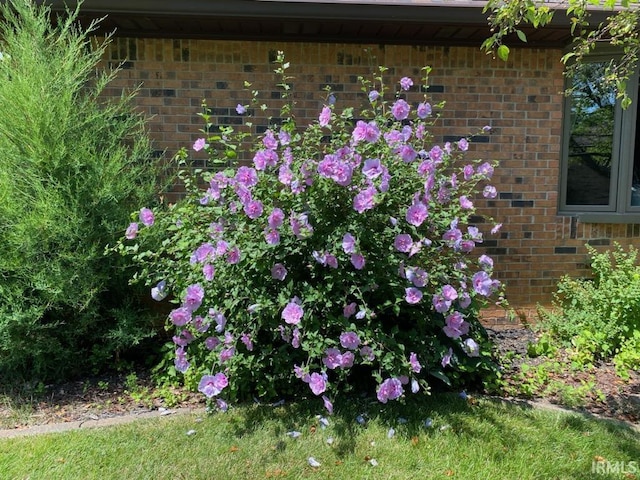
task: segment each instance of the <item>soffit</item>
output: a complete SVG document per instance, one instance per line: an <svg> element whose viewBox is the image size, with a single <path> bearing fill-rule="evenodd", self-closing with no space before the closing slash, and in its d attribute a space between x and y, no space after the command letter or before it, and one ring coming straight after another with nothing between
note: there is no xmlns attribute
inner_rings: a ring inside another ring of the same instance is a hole
<svg viewBox="0 0 640 480"><path fill-rule="evenodd" d="M490 34L483 8L486 2L478 0L385 0L375 1L353 0L184 0L180 1L162 0L86 0L81 4L80 20L87 25L92 19L106 16L99 28L103 31L115 31L117 36L140 37L229 39L240 40L306 41L320 42L461 45L479 46ZM539 30L525 29L530 47L563 47L570 39L569 28L559 23ZM65 1L54 0L45 2L57 11L64 9ZM66 2L73 7L75 2Z"/></svg>

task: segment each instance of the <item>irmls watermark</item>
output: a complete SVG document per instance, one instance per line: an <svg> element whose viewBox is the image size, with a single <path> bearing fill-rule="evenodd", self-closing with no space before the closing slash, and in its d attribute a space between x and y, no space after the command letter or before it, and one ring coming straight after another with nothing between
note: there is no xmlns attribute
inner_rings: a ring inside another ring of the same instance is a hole
<svg viewBox="0 0 640 480"><path fill-rule="evenodd" d="M640 474L640 462L634 461L613 461L594 459L592 462L591 474L598 474L606 475L615 474L621 474L623 475L628 474L632 475L636 474Z"/></svg>

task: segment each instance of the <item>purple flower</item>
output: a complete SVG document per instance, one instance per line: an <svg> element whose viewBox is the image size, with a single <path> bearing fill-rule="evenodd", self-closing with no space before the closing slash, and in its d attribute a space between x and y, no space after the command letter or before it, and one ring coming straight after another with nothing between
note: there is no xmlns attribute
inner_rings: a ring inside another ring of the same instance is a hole
<svg viewBox="0 0 640 480"><path fill-rule="evenodd" d="M502 223L499 223L494 226L491 231L491 234L494 235L499 232L502 226Z"/></svg>
<svg viewBox="0 0 640 480"><path fill-rule="evenodd" d="M351 331L347 332L341 334L339 338L341 346L348 349L353 350L357 349L360 344L360 340L357 333Z"/></svg>
<svg viewBox="0 0 640 480"><path fill-rule="evenodd" d="M312 391L316 395L320 395L326 391L326 378L321 374L314 372L309 377L309 385Z"/></svg>
<svg viewBox="0 0 640 480"><path fill-rule="evenodd" d="M483 192L483 196L486 198L496 198L497 194L497 191L495 187L491 185L488 185L484 187Z"/></svg>
<svg viewBox="0 0 640 480"><path fill-rule="evenodd" d="M482 234L478 228L474 226L469 226L467 230L471 239L480 243L482 242Z"/></svg>
<svg viewBox="0 0 640 480"><path fill-rule="evenodd" d="M464 319L463 315L459 312L455 312L445 317L446 324L443 328L444 333L449 337L454 339L458 338L463 335L467 334L469 330L469 324Z"/></svg>
<svg viewBox="0 0 640 480"><path fill-rule="evenodd" d="M298 328L294 328L292 335L292 339L291 342L292 346L296 349L300 347L301 335L300 331Z"/></svg>
<svg viewBox="0 0 640 480"><path fill-rule="evenodd" d="M192 312L198 309L202 303L205 293L203 288L198 284L194 284L187 287L186 293L184 301L183 306L188 309Z"/></svg>
<svg viewBox="0 0 640 480"><path fill-rule="evenodd" d="M472 280L473 287L475 292L483 296L487 296L491 295L493 287L493 283L489 275L484 271L479 271L473 275Z"/></svg>
<svg viewBox="0 0 640 480"><path fill-rule="evenodd" d="M371 103L375 102L379 97L380 95L378 91L376 90L371 90L368 94L368 98Z"/></svg>
<svg viewBox="0 0 640 480"><path fill-rule="evenodd" d="M353 314L354 316L357 307L357 303L353 302L344 307L343 312L343 316L346 318L350 318Z"/></svg>
<svg viewBox="0 0 640 480"><path fill-rule="evenodd" d="M234 191L235 191L242 204L245 205L249 203L252 199L252 194L248 187L241 183L236 183L234 187Z"/></svg>
<svg viewBox="0 0 640 480"><path fill-rule="evenodd" d="M247 216L251 219L255 219L261 216L263 212L263 207L262 203L258 200L252 200L244 205L244 211Z"/></svg>
<svg viewBox="0 0 640 480"><path fill-rule="evenodd" d="M433 297L432 302L436 311L439 313L444 313L450 309L452 302L447 300L440 294L435 294Z"/></svg>
<svg viewBox="0 0 640 480"><path fill-rule="evenodd" d="M196 151L200 151L205 148L208 147L204 138L199 138L194 142L193 146L193 150Z"/></svg>
<svg viewBox="0 0 640 480"><path fill-rule="evenodd" d="M327 410L329 414L332 414L333 412L333 405L329 398L324 395L323 394L322 398L324 405L325 409Z"/></svg>
<svg viewBox="0 0 640 480"><path fill-rule="evenodd" d="M304 312L302 308L299 304L294 301L288 303L285 307L282 312L282 317L287 324L295 325L299 324L303 316Z"/></svg>
<svg viewBox="0 0 640 480"><path fill-rule="evenodd" d="M471 304L471 298L470 296L466 291L459 296L458 301L460 308L465 309Z"/></svg>
<svg viewBox="0 0 640 480"><path fill-rule="evenodd" d="M442 239L451 247L456 247L462 239L462 233L457 227L453 227L444 233Z"/></svg>
<svg viewBox="0 0 640 480"><path fill-rule="evenodd" d="M391 111L396 120L403 120L407 118L410 110L408 103L404 99L399 99L392 105Z"/></svg>
<svg viewBox="0 0 640 480"><path fill-rule="evenodd" d="M235 353L235 349L234 347L230 347L230 348L223 349L220 353L220 362L223 363L227 361L233 357Z"/></svg>
<svg viewBox="0 0 640 480"><path fill-rule="evenodd" d="M372 121L368 123L361 121L358 121L354 130L352 134L352 141L356 144L361 141L365 141L369 143L373 143L377 142L380 136L380 131L375 121Z"/></svg>
<svg viewBox="0 0 640 480"><path fill-rule="evenodd" d="M358 270L359 270L363 269L366 262L364 256L359 253L353 253L350 258L350 260L353 266Z"/></svg>
<svg viewBox="0 0 640 480"><path fill-rule="evenodd" d="M395 237L394 246L396 250L405 253L409 253L413 244L413 240L409 234L400 234Z"/></svg>
<svg viewBox="0 0 640 480"><path fill-rule="evenodd" d="M417 202L407 209L406 215L406 219L408 223L415 226L419 226L425 221L428 216L428 209L426 205L421 202Z"/></svg>
<svg viewBox="0 0 640 480"><path fill-rule="evenodd" d="M391 147L395 147L404 141L404 139L401 132L394 129L384 134L384 138L387 144Z"/></svg>
<svg viewBox="0 0 640 480"><path fill-rule="evenodd" d="M375 355L372 348L369 346L363 346L360 350L360 354L363 359L363 360L371 362L371 361L375 360Z"/></svg>
<svg viewBox="0 0 640 480"><path fill-rule="evenodd" d="M194 340L194 337L192 333L188 330L184 330L178 335L176 335L172 337L173 342L177 345L183 347L185 347Z"/></svg>
<svg viewBox="0 0 640 480"><path fill-rule="evenodd" d="M405 144L397 148L395 151L402 159L406 163L410 163L414 161L417 156L417 152L409 145Z"/></svg>
<svg viewBox="0 0 640 480"><path fill-rule="evenodd" d="M277 207L273 209L268 218L268 224L271 228L275 229L279 227L283 224L284 217L285 217L284 213L281 209Z"/></svg>
<svg viewBox="0 0 640 480"><path fill-rule="evenodd" d="M319 116L319 125L322 127L326 127L330 123L331 115L331 110L328 106L324 106Z"/></svg>
<svg viewBox="0 0 640 480"><path fill-rule="evenodd" d="M190 363L188 362L186 352L183 347L178 347L175 352L176 357L174 361L174 365L177 371L184 373L189 369Z"/></svg>
<svg viewBox="0 0 640 480"><path fill-rule="evenodd" d="M221 333L224 329L226 325L226 318L223 313L216 312L212 309L210 309L209 312L209 316L213 317L215 322L216 322L216 329L215 327L216 332Z"/></svg>
<svg viewBox="0 0 640 480"><path fill-rule="evenodd" d="M226 256L226 260L228 264L238 264L241 258L241 253L238 247L233 247L228 251Z"/></svg>
<svg viewBox="0 0 640 480"><path fill-rule="evenodd" d="M362 213L375 207L374 199L376 191L375 187L372 186L368 188L359 192L354 198L353 207L358 213Z"/></svg>
<svg viewBox="0 0 640 480"><path fill-rule="evenodd" d="M438 163L442 161L442 159L444 152L437 144L436 146L432 147L428 154L430 159Z"/></svg>
<svg viewBox="0 0 640 480"><path fill-rule="evenodd" d="M269 166L274 167L278 160L278 154L273 150L260 150L256 152L253 158L254 166L257 170L265 170Z"/></svg>
<svg viewBox="0 0 640 480"><path fill-rule="evenodd" d="M487 162L485 162L477 168L477 173L484 177L484 178L489 179L492 177L494 170L493 166Z"/></svg>
<svg viewBox="0 0 640 480"><path fill-rule="evenodd" d="M422 367L418 360L417 355L416 353L412 352L411 351L409 361L413 372L418 373L421 371Z"/></svg>
<svg viewBox="0 0 640 480"><path fill-rule="evenodd" d="M356 250L355 245L355 239L350 233L346 233L343 237L342 244L343 251L348 254L353 253L355 253Z"/></svg>
<svg viewBox="0 0 640 480"><path fill-rule="evenodd" d="M396 378L388 378L382 383L378 389L377 393L377 397L380 402L386 404L388 400L393 400L397 399L402 396L403 392L402 384L400 380Z"/></svg>
<svg viewBox="0 0 640 480"><path fill-rule="evenodd" d="M148 208L145 207L140 210L139 216L140 222L144 225L148 227L152 226L154 223L155 219L153 211Z"/></svg>
<svg viewBox="0 0 640 480"><path fill-rule="evenodd" d="M493 259L490 257L486 255L481 255L478 260L480 267L484 270L490 270L493 268L494 264Z"/></svg>
<svg viewBox="0 0 640 480"><path fill-rule="evenodd" d="M177 326L183 326L190 322L192 317L192 311L188 308L184 307L180 307L171 311L169 314L169 317L172 323Z"/></svg>
<svg viewBox="0 0 640 480"><path fill-rule="evenodd" d="M245 333L243 333L240 339L247 349L249 351L253 351L254 346L250 335Z"/></svg>
<svg viewBox="0 0 640 480"><path fill-rule="evenodd" d="M432 109L430 104L426 102L425 102L418 104L417 110L417 114L419 118L424 119L432 113Z"/></svg>
<svg viewBox="0 0 640 480"><path fill-rule="evenodd" d="M281 183L285 185L291 185L293 180L293 173L289 167L289 166L284 164L280 166L279 171L278 178Z"/></svg>
<svg viewBox="0 0 640 480"><path fill-rule="evenodd" d="M239 167L235 176L235 180L246 187L250 187L255 186L258 182L258 178L256 170L254 168L243 166Z"/></svg>
<svg viewBox="0 0 640 480"><path fill-rule="evenodd" d="M451 365L452 355L453 357L453 352L452 348L449 348L448 352L442 357L441 364L442 368L444 368L447 366Z"/></svg>
<svg viewBox="0 0 640 480"><path fill-rule="evenodd" d="M278 231L273 229L268 229L265 233L265 240L267 244L272 245L276 245L280 243L280 235Z"/></svg>
<svg viewBox="0 0 640 480"><path fill-rule="evenodd" d="M138 224L134 222L132 222L127 228L125 234L125 238L131 240L135 238L136 238L138 231Z"/></svg>
<svg viewBox="0 0 640 480"><path fill-rule="evenodd" d="M312 254L313 258L315 259L317 263L324 265L326 265L326 257L324 253L322 255L321 253L317 251L313 251Z"/></svg>
<svg viewBox="0 0 640 480"><path fill-rule="evenodd" d="M211 398L220 394L223 389L228 386L228 379L224 373L218 373L215 375L204 375L201 379L199 383L198 390L204 394L207 398Z"/></svg>
<svg viewBox="0 0 640 480"><path fill-rule="evenodd" d="M405 300L410 304L416 304L420 302L423 296L423 293L417 288L413 287L409 287L405 289Z"/></svg>
<svg viewBox="0 0 640 480"><path fill-rule="evenodd" d="M166 281L163 280L158 283L155 287L152 287L151 292L151 297L156 301L162 301L168 294L169 293L165 290L166 288Z"/></svg>
<svg viewBox="0 0 640 480"><path fill-rule="evenodd" d="M246 108L245 106L241 104L237 104L236 109L237 114L242 115L246 113Z"/></svg>
<svg viewBox="0 0 640 480"><path fill-rule="evenodd" d="M463 348L469 357L479 357L480 353L479 346L473 339L469 338L467 338L463 343Z"/></svg>
<svg viewBox="0 0 640 480"><path fill-rule="evenodd" d="M442 296L448 301L452 301L458 298L458 294L454 287L451 287L453 286L447 284L442 287Z"/></svg>
<svg viewBox="0 0 640 480"><path fill-rule="evenodd" d="M468 139L462 138L458 141L458 148L462 151L464 152L468 150L469 144L467 140Z"/></svg>
<svg viewBox="0 0 640 480"><path fill-rule="evenodd" d="M341 355L341 358L340 367L345 369L353 367L354 362L355 358L353 352L347 351Z"/></svg>
<svg viewBox="0 0 640 480"><path fill-rule="evenodd" d="M205 341L205 345L209 350L213 350L220 345L220 341L217 337L209 336Z"/></svg>
<svg viewBox="0 0 640 480"><path fill-rule="evenodd" d="M314 230L308 219L308 215L304 213L297 215L293 211L289 217L289 221L293 234L299 239L303 239L309 237L313 234Z"/></svg>
<svg viewBox="0 0 640 480"><path fill-rule="evenodd" d="M209 328L210 327L210 323L205 321L201 316L196 316L193 320L194 327L196 328L197 332L201 333L205 333Z"/></svg>
<svg viewBox="0 0 640 480"><path fill-rule="evenodd" d="M267 149L272 150L276 149L277 147L278 142L274 135L273 131L269 129L269 130L266 131L262 141L263 144Z"/></svg>
<svg viewBox="0 0 640 480"><path fill-rule="evenodd" d="M202 269L205 280L210 282L214 279L215 273L215 267L211 264L205 264Z"/></svg>
<svg viewBox="0 0 640 480"><path fill-rule="evenodd" d="M407 77L404 77L400 79L400 85L402 89L406 91L410 89L413 84L414 84L411 78Z"/></svg>
<svg viewBox="0 0 640 480"><path fill-rule="evenodd" d="M459 200L461 208L464 209L472 209L474 205L472 201L467 198L469 197L462 195Z"/></svg>
<svg viewBox="0 0 640 480"><path fill-rule="evenodd" d="M271 266L271 277L275 280L280 280L280 281L284 280L287 275L287 270L284 265L280 263L276 263L272 268Z"/></svg>
<svg viewBox="0 0 640 480"><path fill-rule="evenodd" d="M218 399L220 398L216 399L216 404L220 411L225 412L228 410L228 403L222 399Z"/></svg>
<svg viewBox="0 0 640 480"><path fill-rule="evenodd" d="M407 280L411 281L415 287L425 287L428 280L428 274L424 269L420 268L415 268L411 267L406 269L405 274Z"/></svg>
<svg viewBox="0 0 640 480"><path fill-rule="evenodd" d="M330 369L334 369L342 365L342 355L340 351L336 348L328 348L325 352L325 356L322 360L325 366Z"/></svg>
<svg viewBox="0 0 640 480"><path fill-rule="evenodd" d="M216 249L209 243L204 243L195 250L191 256L190 261L191 264L202 263L206 260L210 259L214 259L216 255Z"/></svg>
<svg viewBox="0 0 640 480"><path fill-rule="evenodd" d="M468 164L463 168L463 176L465 181L466 181L470 180L474 173L474 169L472 165Z"/></svg>
<svg viewBox="0 0 640 480"><path fill-rule="evenodd" d="M309 379L309 375L307 374L303 368L297 365L294 365L294 373L296 377L302 380L306 383L308 383Z"/></svg>
<svg viewBox="0 0 640 480"><path fill-rule="evenodd" d="M332 254L330 253L326 253L325 255L325 259L326 265L332 268L338 268L338 261L336 257Z"/></svg>

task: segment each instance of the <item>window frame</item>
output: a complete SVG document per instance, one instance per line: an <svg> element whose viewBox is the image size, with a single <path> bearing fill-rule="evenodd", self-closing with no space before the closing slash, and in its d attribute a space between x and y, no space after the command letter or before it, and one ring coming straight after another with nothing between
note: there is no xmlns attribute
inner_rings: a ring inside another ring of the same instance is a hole
<svg viewBox="0 0 640 480"><path fill-rule="evenodd" d="M558 209L559 215L572 215L577 216L585 223L595 222L618 223L640 223L640 206L631 206L636 129L638 110L638 67L633 76L627 81L627 87L632 103L625 111L621 107L620 100L616 100L614 123L609 201L608 205L571 205L566 203L569 160L569 143L571 128L571 108L572 96L565 96L563 104L563 116L560 158ZM620 55L614 51L602 49L584 60L590 63L607 62ZM565 88L569 87L570 77L565 82Z"/></svg>

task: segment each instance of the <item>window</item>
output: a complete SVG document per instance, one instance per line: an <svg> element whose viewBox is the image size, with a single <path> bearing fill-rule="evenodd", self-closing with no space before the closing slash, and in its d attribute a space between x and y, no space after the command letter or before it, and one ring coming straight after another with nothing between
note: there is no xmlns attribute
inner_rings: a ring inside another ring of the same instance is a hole
<svg viewBox="0 0 640 480"><path fill-rule="evenodd" d="M571 94L566 97L561 170L560 213L579 214L587 219L590 213L601 222L618 217L640 217L640 128L636 130L636 113L638 109L638 73L627 83L631 91L632 104L624 111L619 104L614 88L604 86L601 81L605 67L611 60L611 56L593 57L584 63L574 77L570 80Z"/></svg>

